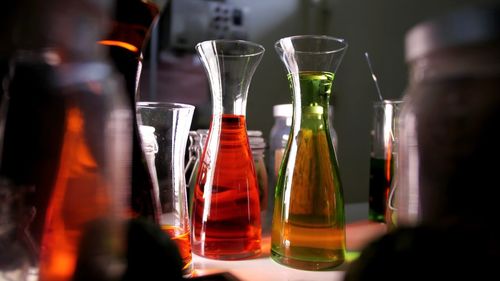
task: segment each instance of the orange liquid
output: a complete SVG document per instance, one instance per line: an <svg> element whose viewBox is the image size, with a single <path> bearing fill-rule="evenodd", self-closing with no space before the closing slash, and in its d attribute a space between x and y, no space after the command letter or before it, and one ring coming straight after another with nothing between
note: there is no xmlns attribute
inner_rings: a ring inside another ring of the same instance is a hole
<svg viewBox="0 0 500 281"><path fill-rule="evenodd" d="M193 250L195 254L218 259L239 259L255 255L260 253L261 229L258 184L251 152L248 141L244 116L224 114L222 118L221 133L212 186L205 186L210 168L206 161L201 161L194 197L192 221L193 225ZM212 152L207 152L206 144L202 159L208 156Z"/></svg>
<svg viewBox="0 0 500 281"><path fill-rule="evenodd" d="M171 240L175 242L178 248L181 257L183 261L183 272L185 276L191 275L193 270L192 263L192 259L190 235L190 231L184 231L182 228L174 226L162 225L161 229L171 237Z"/></svg>
<svg viewBox="0 0 500 281"><path fill-rule="evenodd" d="M100 175L96 162L87 146L83 128L84 124L80 110L74 108L68 110L66 117L67 121L57 175L52 195L48 206L41 248L39 281L60 281L71 280L75 270L78 253L78 246L85 228L89 222L95 221L109 213L110 201L106 192L108 188Z"/></svg>

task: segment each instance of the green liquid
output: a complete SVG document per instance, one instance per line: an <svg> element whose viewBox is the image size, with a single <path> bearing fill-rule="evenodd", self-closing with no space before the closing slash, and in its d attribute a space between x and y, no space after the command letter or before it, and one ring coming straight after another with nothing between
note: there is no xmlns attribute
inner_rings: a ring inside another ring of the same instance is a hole
<svg viewBox="0 0 500 281"><path fill-rule="evenodd" d="M275 207L273 218L271 252L272 258L281 263L292 267L311 270L319 270L334 267L344 262L345 256L345 227L343 201L343 197L336 158L332 142L330 138L328 122L328 106L334 74L326 72L302 72L297 75L300 82L300 93L293 86L293 75L289 76L296 98L300 98L301 106L301 112L295 115L292 125L292 133L295 125L301 127L297 134L289 139L278 178L275 196Z"/></svg>

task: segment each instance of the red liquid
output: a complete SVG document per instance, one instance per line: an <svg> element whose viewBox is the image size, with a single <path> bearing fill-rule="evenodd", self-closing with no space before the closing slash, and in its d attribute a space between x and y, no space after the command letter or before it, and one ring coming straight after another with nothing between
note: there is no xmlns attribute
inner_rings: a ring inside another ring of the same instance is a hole
<svg viewBox="0 0 500 281"><path fill-rule="evenodd" d="M184 276L190 276L193 270L192 263L192 258L190 236L190 232L184 232L181 228L173 226L163 225L162 224L161 229L166 233L167 233L176 244L179 250L180 255L183 261L183 272Z"/></svg>
<svg viewBox="0 0 500 281"><path fill-rule="evenodd" d="M260 253L261 230L258 184L247 136L244 116L224 114L222 118L220 142L214 173L213 183L211 187L205 186L209 169L208 161L201 161L201 163L195 190L192 221L193 225L193 252L206 257L220 259L241 259ZM202 160L207 156L208 143L203 153Z"/></svg>

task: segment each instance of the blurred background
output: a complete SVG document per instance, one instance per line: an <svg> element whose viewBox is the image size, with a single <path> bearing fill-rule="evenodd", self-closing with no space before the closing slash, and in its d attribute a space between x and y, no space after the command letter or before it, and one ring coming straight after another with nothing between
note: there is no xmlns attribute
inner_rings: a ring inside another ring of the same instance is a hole
<svg viewBox="0 0 500 281"><path fill-rule="evenodd" d="M156 2L161 5L166 5L151 38L151 43L146 54L140 88L140 100L170 101L193 104L196 108L192 129L208 127L211 113L210 92L204 71L195 54L194 47L197 42L210 39L225 38L250 40L263 45L267 50L255 74L249 90L247 109L247 124L249 130L261 130L268 140L273 121L272 105L292 102L285 70L274 50L274 42L283 37L302 34L323 34L348 40L349 48L336 75L331 103L334 107L333 125L338 135L338 148L337 152L346 203L366 202L368 197L370 142L370 134L373 113L372 104L377 98L376 90L364 54L369 53L384 99L402 98L407 82L407 69L404 58L404 35L411 27L422 21L454 9L473 4L491 4L499 0L431 0L409 1L387 0L370 1L356 0L280 0L258 1L232 0L173 0Z"/></svg>

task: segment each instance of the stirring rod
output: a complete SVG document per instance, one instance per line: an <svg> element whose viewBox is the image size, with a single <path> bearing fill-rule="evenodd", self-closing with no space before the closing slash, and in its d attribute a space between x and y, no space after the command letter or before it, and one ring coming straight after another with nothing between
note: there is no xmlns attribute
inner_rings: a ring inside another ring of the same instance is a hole
<svg viewBox="0 0 500 281"><path fill-rule="evenodd" d="M367 61L370 72L371 72L372 78L376 87L376 88L380 101L383 101L383 96L382 98L381 92L379 87L377 78L375 74L374 73L372 66L371 61L369 57L368 52L365 52L365 57Z"/></svg>

